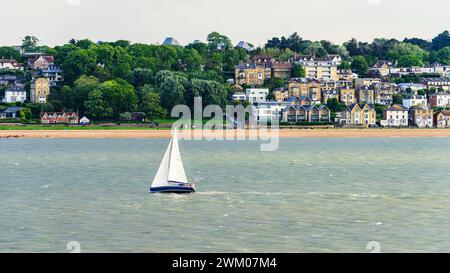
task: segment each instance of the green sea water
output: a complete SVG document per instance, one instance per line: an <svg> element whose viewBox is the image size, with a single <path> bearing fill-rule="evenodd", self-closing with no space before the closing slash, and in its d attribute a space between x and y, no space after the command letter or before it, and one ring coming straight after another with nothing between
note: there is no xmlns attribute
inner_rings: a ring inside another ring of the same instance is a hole
<svg viewBox="0 0 450 273"><path fill-rule="evenodd" d="M180 148L188 178L196 184L198 192L190 195L168 195L147 193L168 143L168 139L0 139L0 252L67 252L67 244L72 241L79 242L82 252L368 252L367 243L377 241L383 252L450 252L450 138L397 138L371 139L353 138L349 139L281 139L279 149L274 152L261 152L259 141L180 141Z"/></svg>

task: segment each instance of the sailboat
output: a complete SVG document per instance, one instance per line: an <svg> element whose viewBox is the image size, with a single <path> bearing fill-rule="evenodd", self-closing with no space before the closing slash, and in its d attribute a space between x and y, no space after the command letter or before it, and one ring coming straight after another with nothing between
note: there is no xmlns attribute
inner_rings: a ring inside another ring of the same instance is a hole
<svg viewBox="0 0 450 273"><path fill-rule="evenodd" d="M176 130L175 130L172 138L167 148L163 158L156 175L150 188L150 193L188 193L195 192L195 188L193 184L188 182L186 176L181 157L178 144L178 139Z"/></svg>

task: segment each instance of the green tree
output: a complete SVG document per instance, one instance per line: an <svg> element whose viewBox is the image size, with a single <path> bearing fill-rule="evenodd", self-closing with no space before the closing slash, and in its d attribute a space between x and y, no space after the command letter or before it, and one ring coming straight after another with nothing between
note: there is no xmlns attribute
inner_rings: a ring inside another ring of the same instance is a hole
<svg viewBox="0 0 450 273"><path fill-rule="evenodd" d="M402 102L403 98L401 94L394 94L393 97L393 104L402 104L403 102L403 100Z"/></svg>
<svg viewBox="0 0 450 273"><path fill-rule="evenodd" d="M306 76L306 72L304 68L300 65L298 64L294 64L292 67L292 77L295 78L300 77L304 77Z"/></svg>
<svg viewBox="0 0 450 273"><path fill-rule="evenodd" d="M208 45L210 49L217 49L218 47L218 45L222 45L226 48L230 48L232 47L231 40L226 36L219 34L221 33L215 32L211 32L213 33L208 34L207 39Z"/></svg>
<svg viewBox="0 0 450 273"><path fill-rule="evenodd" d="M26 35L22 40L22 47L25 51L26 52L33 52L38 50L38 47L39 39L34 36L32 36Z"/></svg>
<svg viewBox="0 0 450 273"><path fill-rule="evenodd" d="M175 105L181 104L185 104L186 89L188 82L187 78L176 73L168 71L161 71L156 74L155 80L156 86L161 99L161 103L164 108L170 111Z"/></svg>
<svg viewBox="0 0 450 273"><path fill-rule="evenodd" d="M128 112L133 112L137 107L137 96L133 87L127 82L121 79L111 80L103 83L89 94L88 99L85 103L86 111L95 118L118 118L121 113ZM105 110L105 114L101 112Z"/></svg>
<svg viewBox="0 0 450 273"><path fill-rule="evenodd" d="M32 117L32 113L30 109L28 108L23 108L25 109L21 109L19 113L19 117L23 122L25 121L29 121Z"/></svg>
<svg viewBox="0 0 450 273"><path fill-rule="evenodd" d="M82 75L92 75L97 65L97 57L94 51L90 50L82 49L78 49L73 51L68 55L63 64L64 70L63 69L64 74L64 78L67 83L71 83Z"/></svg>
<svg viewBox="0 0 450 273"><path fill-rule="evenodd" d="M363 57L365 56L358 56L354 57L352 62L351 64L351 68L353 71L361 76L367 75L369 67L365 58Z"/></svg>
<svg viewBox="0 0 450 273"><path fill-rule="evenodd" d="M11 47L3 46L4 47L0 47L0 58L9 58L17 60L19 60L21 56L20 57L20 52L15 49Z"/></svg>
<svg viewBox="0 0 450 273"><path fill-rule="evenodd" d="M160 102L160 98L157 92L151 91L152 92L147 92L142 99L141 103L140 104L140 110L147 114L147 118L148 118L153 121L154 119L159 118L163 118L167 115L167 111L161 106Z"/></svg>
<svg viewBox="0 0 450 273"><path fill-rule="evenodd" d="M330 100L329 98L326 104L326 105L330 110L332 113L341 112L345 106L343 107L336 98L331 98Z"/></svg>

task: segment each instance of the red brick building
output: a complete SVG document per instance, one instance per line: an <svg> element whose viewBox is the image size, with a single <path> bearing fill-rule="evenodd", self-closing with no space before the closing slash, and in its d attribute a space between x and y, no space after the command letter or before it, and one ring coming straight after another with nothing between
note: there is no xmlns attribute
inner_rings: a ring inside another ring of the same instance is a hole
<svg viewBox="0 0 450 273"><path fill-rule="evenodd" d="M78 124L79 122L79 118L78 113L74 112L43 112L40 117L42 125L43 124Z"/></svg>

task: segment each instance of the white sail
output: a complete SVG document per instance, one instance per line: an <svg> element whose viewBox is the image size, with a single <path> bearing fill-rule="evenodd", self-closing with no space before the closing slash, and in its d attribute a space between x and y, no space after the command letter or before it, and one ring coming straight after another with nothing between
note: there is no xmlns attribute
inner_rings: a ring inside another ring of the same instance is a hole
<svg viewBox="0 0 450 273"><path fill-rule="evenodd" d="M174 133L170 155L169 167L168 174L168 181L184 183L188 183L181 157L178 145L178 139L176 130L175 129Z"/></svg>
<svg viewBox="0 0 450 273"><path fill-rule="evenodd" d="M156 175L151 186L153 188L167 186L169 185L168 182L169 165L170 159L170 153L172 144L172 140L168 146L165 153L158 170Z"/></svg>

